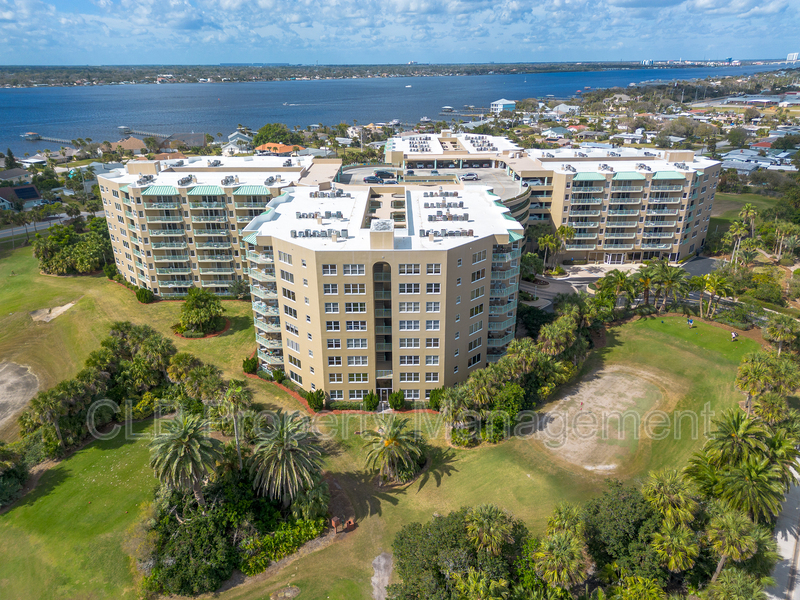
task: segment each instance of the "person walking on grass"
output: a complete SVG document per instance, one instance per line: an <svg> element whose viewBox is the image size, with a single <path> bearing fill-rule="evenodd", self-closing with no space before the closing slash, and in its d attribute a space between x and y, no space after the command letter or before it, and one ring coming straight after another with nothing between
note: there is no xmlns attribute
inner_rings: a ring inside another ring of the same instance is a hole
<svg viewBox="0 0 800 600"><path fill-rule="evenodd" d="M692 329L693 327L693 320L692 318L688 318L687 321L689 328Z"/></svg>
<svg viewBox="0 0 800 600"><path fill-rule="evenodd" d="M731 334L731 341L734 342L735 342L738 337L738 335L736 332L732 331Z"/></svg>

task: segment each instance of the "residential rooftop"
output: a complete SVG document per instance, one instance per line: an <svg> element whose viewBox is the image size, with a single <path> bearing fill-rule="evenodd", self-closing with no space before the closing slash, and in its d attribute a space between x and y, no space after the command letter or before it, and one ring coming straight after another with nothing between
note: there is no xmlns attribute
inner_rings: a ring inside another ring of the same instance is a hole
<svg viewBox="0 0 800 600"><path fill-rule="evenodd" d="M466 153L472 155L496 154L521 149L516 144L505 137L468 133L459 133L453 134L445 130L442 134L418 134L393 137L387 141L385 151L401 151L411 157L426 155L445 155L451 152Z"/></svg>

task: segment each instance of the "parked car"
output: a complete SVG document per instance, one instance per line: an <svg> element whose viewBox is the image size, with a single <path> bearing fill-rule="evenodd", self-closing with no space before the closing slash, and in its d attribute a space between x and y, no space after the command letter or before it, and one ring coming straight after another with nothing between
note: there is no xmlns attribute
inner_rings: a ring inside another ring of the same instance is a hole
<svg viewBox="0 0 800 600"><path fill-rule="evenodd" d="M392 179L397 178L395 174L391 172L382 170L377 170L374 172L374 176L378 177L385 180L388 179Z"/></svg>
<svg viewBox="0 0 800 600"><path fill-rule="evenodd" d="M441 174L437 171L439 170L431 170L431 175L439 175Z"/></svg>
<svg viewBox="0 0 800 600"><path fill-rule="evenodd" d="M399 182L395 179L387 179L383 181L384 184L391 185L395 185Z"/></svg>
<svg viewBox="0 0 800 600"><path fill-rule="evenodd" d="M363 178L364 183L379 184L383 183L383 180L379 177L372 175Z"/></svg>
<svg viewBox="0 0 800 600"><path fill-rule="evenodd" d="M406 171L406 175L408 176L412 176L416 173L413 172L415 171L410 169Z"/></svg>
<svg viewBox="0 0 800 600"><path fill-rule="evenodd" d="M459 178L463 181L476 181L480 179L476 173L471 173L471 172L463 175Z"/></svg>

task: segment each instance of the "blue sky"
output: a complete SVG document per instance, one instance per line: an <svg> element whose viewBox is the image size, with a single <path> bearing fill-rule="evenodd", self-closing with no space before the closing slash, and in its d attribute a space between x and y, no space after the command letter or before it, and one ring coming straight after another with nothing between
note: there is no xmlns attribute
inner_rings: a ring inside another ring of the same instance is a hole
<svg viewBox="0 0 800 600"><path fill-rule="evenodd" d="M800 0L473 0L251 0L0 0L0 64L215 64L223 62L273 62L337 64L428 62L491 62L630 60L680 58L780 58L800 49Z"/></svg>

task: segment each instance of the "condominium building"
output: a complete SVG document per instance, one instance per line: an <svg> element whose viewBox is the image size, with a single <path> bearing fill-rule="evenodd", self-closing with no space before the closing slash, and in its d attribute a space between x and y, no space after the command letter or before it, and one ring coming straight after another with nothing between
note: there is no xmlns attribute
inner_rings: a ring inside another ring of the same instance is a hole
<svg viewBox="0 0 800 600"><path fill-rule="evenodd" d="M258 355L263 367L282 367L292 380L308 390L324 389L331 399L359 400L372 389L385 397L392 391L403 390L408 400L427 399L431 390L465 380L471 371L499 358L514 337L518 288L520 246L524 229L484 187L391 185L387 186L339 186L329 191L300 187L285 188L241 233L248 248Z"/></svg>
<svg viewBox="0 0 800 600"><path fill-rule="evenodd" d="M115 261L120 272L132 284L150 289L162 297L181 297L193 285L224 295L233 282L247 277L246 245L242 240L241 229L264 210L271 199L280 195L287 186L304 185L326 188L339 172L342 163L337 160L321 160L310 157L294 158L272 157L229 157L218 159L201 157L184 160L150 161L130 161L124 168L99 176L98 181L110 232Z"/></svg>

